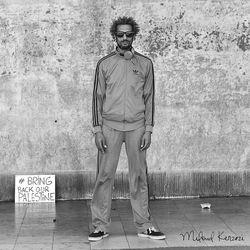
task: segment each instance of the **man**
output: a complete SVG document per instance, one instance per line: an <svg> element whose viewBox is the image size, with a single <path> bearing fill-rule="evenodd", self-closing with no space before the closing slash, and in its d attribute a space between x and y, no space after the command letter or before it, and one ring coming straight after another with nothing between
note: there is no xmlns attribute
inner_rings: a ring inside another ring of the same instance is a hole
<svg viewBox="0 0 250 250"><path fill-rule="evenodd" d="M99 60L97 64L94 83L92 115L93 115L93 125L95 136L95 142L98 149L97 177L91 204L92 222L95 229L89 236L89 241L96 241L108 236L109 229L111 221L110 218L113 184L122 144L124 141L128 158L130 197L133 212L134 222L138 232L138 237L146 237L154 239L165 239L165 235L155 229L152 225L148 208L147 164L146 163L146 150L150 147L152 129L154 125L154 78L153 65L150 59L140 54L133 49L132 44L139 30L139 26L132 17L120 17L112 22L110 33L117 43L117 47L115 51Z"/></svg>

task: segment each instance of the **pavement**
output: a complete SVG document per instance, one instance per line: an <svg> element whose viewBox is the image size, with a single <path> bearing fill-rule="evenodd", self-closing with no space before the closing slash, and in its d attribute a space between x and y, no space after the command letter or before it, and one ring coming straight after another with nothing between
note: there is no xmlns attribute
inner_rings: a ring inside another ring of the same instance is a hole
<svg viewBox="0 0 250 250"><path fill-rule="evenodd" d="M92 230L89 206L90 200L68 201L58 201L54 203L20 204L16 204L13 202L0 202L0 249L3 250L64 250L117 249L173 249L177 250L182 249L229 249L227 250L239 249L250 250L250 197L232 197L230 198L170 199L162 200L150 200L150 209L154 225L167 235L165 240L154 240L137 237L132 217L132 212L129 200L113 200L112 205L112 226L110 232L110 236L98 242L88 242L88 235ZM211 209L202 209L200 203L211 203Z"/></svg>

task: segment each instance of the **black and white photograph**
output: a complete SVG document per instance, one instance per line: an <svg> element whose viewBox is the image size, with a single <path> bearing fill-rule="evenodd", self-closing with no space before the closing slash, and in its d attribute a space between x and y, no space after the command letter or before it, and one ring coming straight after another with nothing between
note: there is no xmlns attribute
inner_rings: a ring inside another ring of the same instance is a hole
<svg viewBox="0 0 250 250"><path fill-rule="evenodd" d="M0 250L223 250L250 250L250 0L0 0Z"/></svg>

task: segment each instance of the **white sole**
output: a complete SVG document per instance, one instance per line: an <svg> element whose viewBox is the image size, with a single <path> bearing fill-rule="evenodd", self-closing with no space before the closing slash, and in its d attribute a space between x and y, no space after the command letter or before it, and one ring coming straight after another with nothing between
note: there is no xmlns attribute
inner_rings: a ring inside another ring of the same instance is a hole
<svg viewBox="0 0 250 250"><path fill-rule="evenodd" d="M161 236L152 236L139 233L138 232L138 237L147 238L158 240L162 240L166 238L166 236L165 235Z"/></svg>
<svg viewBox="0 0 250 250"><path fill-rule="evenodd" d="M88 237L88 240L91 241L98 241L103 239L104 238L109 236L109 234L105 234L105 235L98 237Z"/></svg>

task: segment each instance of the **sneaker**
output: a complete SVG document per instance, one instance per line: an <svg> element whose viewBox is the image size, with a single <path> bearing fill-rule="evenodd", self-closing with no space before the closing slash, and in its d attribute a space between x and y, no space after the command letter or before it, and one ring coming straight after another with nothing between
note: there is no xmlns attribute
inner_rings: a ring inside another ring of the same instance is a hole
<svg viewBox="0 0 250 250"><path fill-rule="evenodd" d="M158 231L153 227L152 228L148 228L145 232L139 233L138 234L139 237L150 238L150 239L161 240L166 238L166 237L162 232Z"/></svg>
<svg viewBox="0 0 250 250"><path fill-rule="evenodd" d="M95 230L95 231L91 233L88 237L88 240L91 241L98 241L103 239L104 238L109 236L109 234L105 232L101 231L99 231Z"/></svg>

